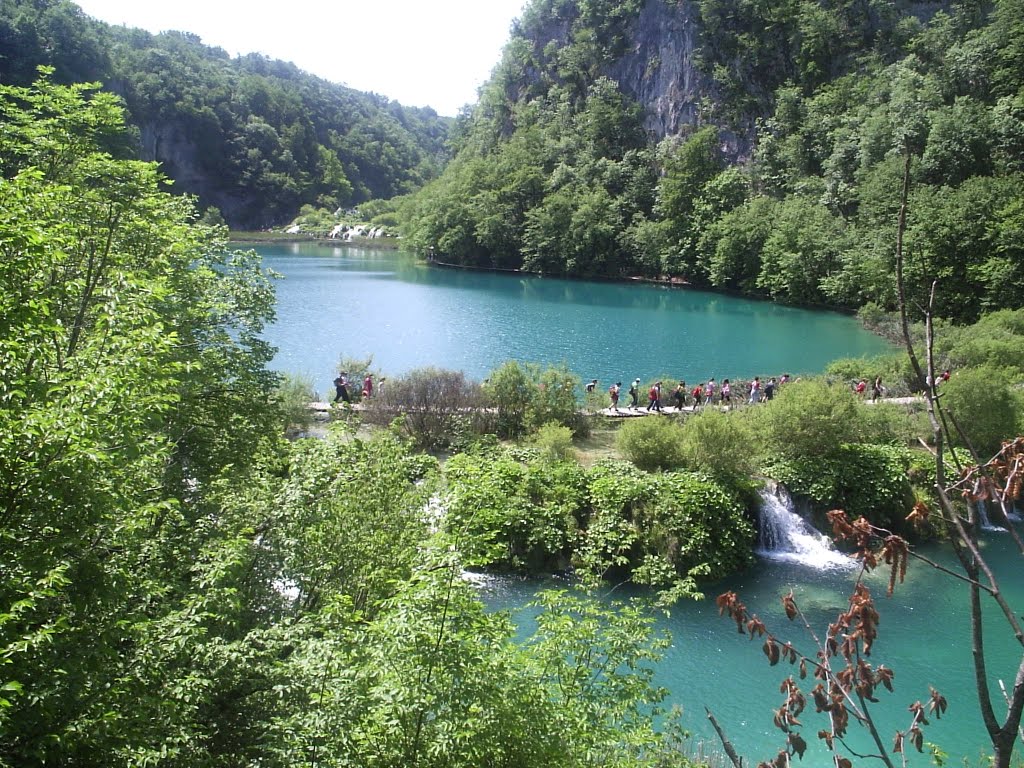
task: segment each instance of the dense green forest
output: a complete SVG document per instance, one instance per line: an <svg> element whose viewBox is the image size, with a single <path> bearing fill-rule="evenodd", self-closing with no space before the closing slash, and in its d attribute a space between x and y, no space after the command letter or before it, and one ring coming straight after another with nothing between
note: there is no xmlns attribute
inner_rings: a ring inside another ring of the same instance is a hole
<svg viewBox="0 0 1024 768"><path fill-rule="evenodd" d="M214 206L233 228L259 228L290 221L304 203L330 209L410 192L437 175L447 160L446 140L451 121L428 108L409 108L383 97L328 83L289 64L256 54L233 58L184 31L153 35L141 30L107 25L89 18L70 0L1 0L0 5L0 82L19 86L34 82L38 65L53 66L55 83L100 82L123 98L135 133L127 149L143 159L160 161L163 173L175 181L174 190L198 195L200 207Z"/></svg>
<svg viewBox="0 0 1024 768"><path fill-rule="evenodd" d="M938 279L938 313L962 321L974 320L983 312L1024 303L1024 90L1024 6L1017 0L954 3L697 1L663 6L694 11L700 28L691 74L710 83L693 122L679 135L652 137L643 130L644 106L627 94L616 67L644 10L662 3L538 0L527 6L477 107L457 125L456 156L442 176L404 204L405 228L417 247L455 264L532 270L557 275L672 278L795 304L894 308L893 270L896 220L904 155L912 157L912 182L906 243L908 288L917 302Z"/></svg>

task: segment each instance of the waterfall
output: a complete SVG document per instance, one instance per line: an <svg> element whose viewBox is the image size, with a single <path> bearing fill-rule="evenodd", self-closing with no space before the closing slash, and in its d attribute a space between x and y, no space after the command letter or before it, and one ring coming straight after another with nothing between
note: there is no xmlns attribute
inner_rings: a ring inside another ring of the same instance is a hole
<svg viewBox="0 0 1024 768"><path fill-rule="evenodd" d="M978 518L978 521L982 530L1001 532L1006 530L1000 526L993 524L990 520L988 512L988 504L986 500L982 499L974 503Z"/></svg>
<svg viewBox="0 0 1024 768"><path fill-rule="evenodd" d="M763 488L760 492L762 500L758 519L759 535L756 553L766 558L795 562L821 569L852 567L856 562L835 549L827 537L815 529L795 511L795 506L788 492L781 486Z"/></svg>
<svg viewBox="0 0 1024 768"><path fill-rule="evenodd" d="M989 501L982 499L973 503L978 515L978 519L980 526L983 530L994 532L1006 532L1006 528L999 524L993 523L989 514L989 504L992 504L998 512L1000 508L998 501ZM1011 503L1008 507L1006 515L1007 519L1011 522L1021 522L1021 516L1015 504ZM999 519L1003 518L1003 514L998 514Z"/></svg>

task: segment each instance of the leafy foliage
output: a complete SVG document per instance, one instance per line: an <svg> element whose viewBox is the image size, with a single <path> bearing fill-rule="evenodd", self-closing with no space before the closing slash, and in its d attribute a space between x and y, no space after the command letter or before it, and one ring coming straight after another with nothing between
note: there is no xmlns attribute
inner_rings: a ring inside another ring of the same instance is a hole
<svg viewBox="0 0 1024 768"><path fill-rule="evenodd" d="M915 155L907 237L906 283L918 318L935 280L943 317L971 323L984 311L1021 306L1020 197L1024 130L1020 70L1006 55L1020 40L1019 0L933 12L920 4L702 1L653 7L536 1L526 8L476 108L459 122L455 158L439 179L408 199L399 217L414 247L455 263L587 276L672 278L803 305L895 308L892 255L904 138ZM630 49L665 50L651 19L697 25L700 36L686 98L660 85L657 60L639 77ZM657 124L666 104L690 111L677 136L640 130Z"/></svg>
<svg viewBox="0 0 1024 768"><path fill-rule="evenodd" d="M496 412L498 435L506 437L518 437L551 424L559 424L569 428L577 435L586 434L587 424L578 412L577 393L580 379L564 365L544 368L531 363L521 364L515 361L508 361L490 374L483 387L489 402Z"/></svg>
<svg viewBox="0 0 1024 768"><path fill-rule="evenodd" d="M673 586L676 594L695 595L695 579L716 578L744 567L749 563L753 527L744 515L742 506L718 484L698 475L685 473L645 474L629 464L605 462L590 470L589 488L592 507L577 560L588 572L603 575L631 570L634 581L661 587Z"/></svg>
<svg viewBox="0 0 1024 768"><path fill-rule="evenodd" d="M366 418L372 423L387 424L398 417L400 429L422 448L443 449L474 433L482 431L489 415L484 408L484 396L479 384L468 380L462 372L450 371L427 367L414 370L400 377L389 378L386 385L364 404Z"/></svg>
<svg viewBox="0 0 1024 768"><path fill-rule="evenodd" d="M790 459L776 459L764 467L765 474L785 484L790 491L810 499L819 510L844 509L877 525L895 530L903 528L903 520L913 504L913 497L908 478L911 452L901 447L865 444L844 444L828 456L806 456Z"/></svg>
<svg viewBox="0 0 1024 768"><path fill-rule="evenodd" d="M1024 421L1024 398L1013 386L1020 378L1007 369L984 365L978 367L961 370L940 388L943 398L943 404L964 433L972 448L981 455L994 455L1002 442L1017 436L1019 427Z"/></svg>
<svg viewBox="0 0 1024 768"><path fill-rule="evenodd" d="M235 672L259 651L242 641L238 629L273 602L268 585L237 583L252 549L252 535L216 502L223 483L242 485L258 455L271 457L281 417L273 402L276 377L264 370L271 351L258 337L273 311L270 284L250 255L229 253L209 232L191 227L192 211L187 201L161 193L155 167L110 158L99 146L124 128L113 98L83 86L61 87L42 79L33 88L0 88L5 130L0 138L3 322L0 326L1 401L0 475L3 503L0 642L12 695L0 724L4 734L0 760L10 764L145 762L161 754L199 761L223 748L244 755L253 745L244 715L227 705L246 683ZM207 712L222 699L226 719L240 717L231 744L217 738Z"/></svg>
<svg viewBox="0 0 1024 768"><path fill-rule="evenodd" d="M575 451L573 447L572 432L569 428L556 423L550 423L541 427L534 436L534 443L542 454L552 460L566 460L574 458Z"/></svg>
<svg viewBox="0 0 1024 768"><path fill-rule="evenodd" d="M728 482L738 482L755 475L759 450L755 442L755 435L749 424L748 420L727 414L715 408L706 408L684 422L681 449L684 467L692 471L702 471Z"/></svg>
<svg viewBox="0 0 1024 768"><path fill-rule="evenodd" d="M459 544L467 563L472 566L499 566L541 572L564 568L577 534L577 516L582 514L586 501L586 485L583 470L573 463L534 459L524 464L511 455L478 455L460 454L449 459L445 466L445 476L448 486L446 528Z"/></svg>
<svg viewBox="0 0 1024 768"><path fill-rule="evenodd" d="M683 432L679 425L670 419L655 416L632 419L623 424L617 436L617 446L621 453L638 467L647 471L678 468L684 464L684 444Z"/></svg>
<svg viewBox="0 0 1024 768"><path fill-rule="evenodd" d="M652 664L663 644L638 606L607 606L584 596L543 595L536 635L522 642L506 616L487 612L461 578L462 552L454 538L433 532L438 523L437 464L386 430L368 440L339 428L323 440L283 441L278 377L265 371L271 352L258 338L272 311L270 283L251 254L229 253L210 231L196 226L187 200L161 193L155 167L111 158L98 144L124 127L112 98L91 88L57 86L43 79L31 89L0 87L5 130L0 135L0 499L0 765L111 765L479 765L492 761L527 766L590 765L595 754L623 768L655 765L661 742L654 720L663 692L651 686ZM580 467L544 461L526 471L530 503L552 513L552 526L584 502ZM538 545L551 533L536 526Z"/></svg>
<svg viewBox="0 0 1024 768"><path fill-rule="evenodd" d="M859 405L848 388L808 379L787 384L775 399L757 412L756 423L760 431L762 450L772 455L777 454L785 458L827 458L834 455L843 443L857 442L861 434Z"/></svg>

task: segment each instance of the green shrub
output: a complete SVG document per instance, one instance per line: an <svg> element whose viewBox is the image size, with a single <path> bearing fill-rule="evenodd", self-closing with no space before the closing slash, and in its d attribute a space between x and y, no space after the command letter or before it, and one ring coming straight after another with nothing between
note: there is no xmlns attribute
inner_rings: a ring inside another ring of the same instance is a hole
<svg viewBox="0 0 1024 768"><path fill-rule="evenodd" d="M765 475L782 483L794 494L808 498L820 513L835 508L843 509L853 517L863 516L876 525L898 530L903 527L903 520L914 500L908 474L911 464L911 451L902 447L862 444L843 444L828 455L815 456L811 455L788 459L779 457L765 465L762 471Z"/></svg>
<svg viewBox="0 0 1024 768"><path fill-rule="evenodd" d="M541 427L534 437L533 442L544 457L551 461L561 461L575 458L575 450L573 446L573 433L569 428L556 422L551 422Z"/></svg>
<svg viewBox="0 0 1024 768"><path fill-rule="evenodd" d="M490 404L496 411L496 431L502 437L517 437L526 433L528 412L534 393L534 389L526 370L515 361L508 361L490 374L484 385L484 391Z"/></svg>
<svg viewBox="0 0 1024 768"><path fill-rule="evenodd" d="M754 433L744 412L724 413L716 409L708 408L689 418L683 423L681 446L683 466L693 471L704 471L716 477L731 479L755 475L758 467L758 450L754 442Z"/></svg>
<svg viewBox="0 0 1024 768"><path fill-rule="evenodd" d="M518 437L552 422L556 422L570 428L578 437L588 433L588 424L578 411L579 405L575 396L580 380L565 366L542 368L533 364L522 364L510 360L491 373L483 387L489 403L496 413L496 429L502 437Z"/></svg>
<svg viewBox="0 0 1024 768"><path fill-rule="evenodd" d="M759 443L765 452L791 459L834 456L842 444L858 442L862 432L860 413L861 407L853 393L845 386L829 385L819 380L805 380L791 383L781 389L777 397L752 414L753 423L761 439Z"/></svg>
<svg viewBox="0 0 1024 768"><path fill-rule="evenodd" d="M589 471L588 487L591 501L591 516L585 523L582 546L576 559L577 565L590 572L632 572L633 581L663 588L680 577L720 578L749 564L754 530L741 505L725 488L709 478L692 473L677 472L648 474L627 463L610 461L598 464Z"/></svg>
<svg viewBox="0 0 1024 768"><path fill-rule="evenodd" d="M528 425L531 430L536 430L547 423L556 422L568 427L578 436L584 436L587 432L587 421L580 416L576 394L580 381L565 365L540 370L534 366L529 367L536 382L535 392L528 411Z"/></svg>
<svg viewBox="0 0 1024 768"><path fill-rule="evenodd" d="M491 427L484 397L479 385L465 378L464 373L433 368L415 369L404 376L391 379L366 403L365 418L370 423L387 424L401 415L400 428L418 448L438 450L466 440L468 435L486 431Z"/></svg>
<svg viewBox="0 0 1024 768"><path fill-rule="evenodd" d="M313 421L313 414L309 407L309 403L318 399L311 377L302 375L283 374L275 393L275 399L282 415L283 427L286 432L301 432L307 430Z"/></svg>
<svg viewBox="0 0 1024 768"><path fill-rule="evenodd" d="M996 311L983 317L976 324L969 326L945 328L938 334L935 345L935 354L939 370L950 366L955 372L968 367L989 366L1012 369L1019 375L1024 375L1024 309Z"/></svg>
<svg viewBox="0 0 1024 768"><path fill-rule="evenodd" d="M982 460L986 460L999 449L1002 441L1016 435L1020 412L1020 400L1014 391L1015 377L1010 370L986 365L975 368L958 370L949 381L940 386L941 403L950 411L956 422L966 435ZM955 435L955 440L962 445L962 441Z"/></svg>
<svg viewBox="0 0 1024 768"><path fill-rule="evenodd" d="M752 546L755 536L754 526L745 516L743 507L720 485L711 479L693 473L671 472L656 477L656 493L654 501L644 507L638 520L642 533L642 547L671 564L681 576L694 573L705 579L718 579L746 567L752 560Z"/></svg>
<svg viewBox="0 0 1024 768"><path fill-rule="evenodd" d="M445 529L456 538L464 562L470 566L507 568L532 572L549 571L565 567L577 532L577 519L582 517L586 499L585 474L575 463L534 460L524 464L511 455L487 456L460 454L449 459L445 466L445 476L449 488Z"/></svg>
<svg viewBox="0 0 1024 768"><path fill-rule="evenodd" d="M647 471L677 468L684 465L683 440L683 430L675 421L655 415L629 419L622 426L617 436L617 446L619 451L636 466Z"/></svg>

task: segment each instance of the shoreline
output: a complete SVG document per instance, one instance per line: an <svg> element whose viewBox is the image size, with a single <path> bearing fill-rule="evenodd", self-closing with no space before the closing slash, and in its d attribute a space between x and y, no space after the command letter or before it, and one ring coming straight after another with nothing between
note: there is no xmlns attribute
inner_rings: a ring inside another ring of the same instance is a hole
<svg viewBox="0 0 1024 768"><path fill-rule="evenodd" d="M779 306L825 312L831 312L856 318L858 310L819 304L795 304L777 301L767 296L745 293L741 291L711 286L699 286L679 277L647 277L639 275L616 277L610 276L555 275L516 268L505 268L458 264L440 261L435 258L414 256L428 266L456 270L508 274L573 281L614 283L628 285L649 285L666 288L699 291L748 300L765 302ZM866 330L890 342L887 336L872 329L861 321L861 325Z"/></svg>
<svg viewBox="0 0 1024 768"><path fill-rule="evenodd" d="M517 268L506 268L457 264L409 252L417 261L431 267L460 271L518 275L539 278L563 279L571 281L612 283L627 285L646 285L679 290L687 289L754 301L759 301L784 307L834 313L855 318L864 330L892 344L899 343L887 334L884 327L874 327L860 319L856 309L817 304L796 304L777 301L767 296L745 293L741 291L711 286L698 286L680 277L608 276L553 275ZM280 232L229 230L229 243L240 245L300 244L308 243L326 246L345 246L381 250L401 250L403 243L397 238L390 237L376 238L359 237L345 241L306 234L291 234Z"/></svg>
<svg viewBox="0 0 1024 768"><path fill-rule="evenodd" d="M322 245L346 246L387 250L397 250L401 249L401 243L396 238L388 237L373 238L357 237L350 240L342 240L303 234L292 234L273 232L234 230L228 230L228 243L243 245L300 244L307 243Z"/></svg>

